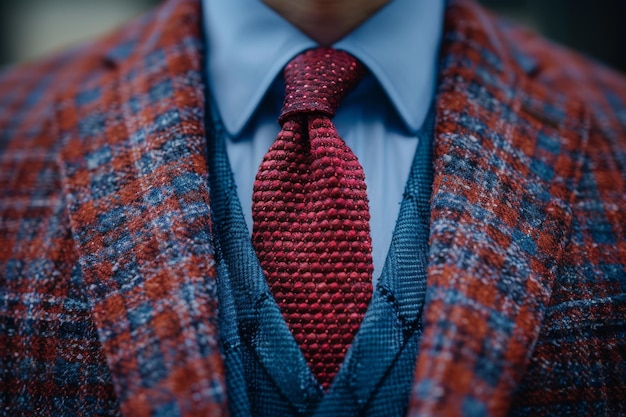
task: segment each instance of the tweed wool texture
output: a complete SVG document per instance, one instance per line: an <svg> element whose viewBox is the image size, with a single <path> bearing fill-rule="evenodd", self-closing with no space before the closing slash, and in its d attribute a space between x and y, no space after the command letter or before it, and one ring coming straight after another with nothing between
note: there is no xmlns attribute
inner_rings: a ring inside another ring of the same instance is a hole
<svg viewBox="0 0 626 417"><path fill-rule="evenodd" d="M97 416L225 416L229 412L220 341L227 329L219 327L214 228L205 139L214 129L205 117L200 1L167 0L155 11L98 40L46 59L2 70L0 82L0 413L9 416L56 415ZM470 0L449 1L440 60L433 153L434 176L430 208L428 271L421 340L409 407L410 416L460 415L509 416L626 416L626 376L626 81L623 75L495 17Z"/></svg>
<svg viewBox="0 0 626 417"><path fill-rule="evenodd" d="M94 43L0 74L0 383L0 416L218 416L227 413L223 368L217 338L216 283L211 239L204 122L199 3L183 0L169 3Z"/></svg>
<svg viewBox="0 0 626 417"><path fill-rule="evenodd" d="M297 55L284 69L286 96L279 121L283 128L263 159L255 180L252 209L253 223L253 243L271 289L288 325L321 386L328 388L343 361L346 351L358 329L371 298L373 265L367 196L363 170L355 155L340 137L331 119L341 100L363 77L365 69L354 57L344 52L328 48L316 48Z"/></svg>

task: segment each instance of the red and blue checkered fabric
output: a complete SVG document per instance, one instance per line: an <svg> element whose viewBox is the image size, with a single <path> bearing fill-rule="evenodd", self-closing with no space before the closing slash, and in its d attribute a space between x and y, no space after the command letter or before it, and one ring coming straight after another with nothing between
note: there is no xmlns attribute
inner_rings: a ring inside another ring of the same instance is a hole
<svg viewBox="0 0 626 417"><path fill-rule="evenodd" d="M169 0L158 9L102 39L50 58L3 71L0 77L0 411L6 415L222 416L227 414L223 364L219 348L218 303L207 167L205 111L200 1ZM409 408L410 416L455 415L517 416L626 415L626 318L626 83L622 75L491 16L469 0L452 0L447 7L438 81L428 277L422 336Z"/></svg>
<svg viewBox="0 0 626 417"><path fill-rule="evenodd" d="M372 294L372 249L369 222L370 216L363 170L355 155L340 137L331 120L342 98L355 87L365 73L365 68L353 57L345 52L327 48L310 49L295 57L283 70L287 94L280 118L282 129L262 161L255 180L252 210L254 224L252 238L256 252L273 294L292 333L311 369L324 389L329 388L362 321Z"/></svg>

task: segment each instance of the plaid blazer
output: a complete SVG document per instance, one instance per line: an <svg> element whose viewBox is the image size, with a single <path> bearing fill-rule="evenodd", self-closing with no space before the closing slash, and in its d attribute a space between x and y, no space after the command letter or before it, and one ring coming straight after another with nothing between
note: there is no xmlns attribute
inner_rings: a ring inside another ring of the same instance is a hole
<svg viewBox="0 0 626 417"><path fill-rule="evenodd" d="M219 416L227 414L224 373L218 342L216 278L205 143L213 128L206 124L199 0L169 0L159 8L103 39L44 60L4 71L0 79L0 414L60 416ZM497 19L468 0L456 0L448 5L438 87L427 295L423 319L424 330L409 406L410 416L626 415L626 80L615 72Z"/></svg>

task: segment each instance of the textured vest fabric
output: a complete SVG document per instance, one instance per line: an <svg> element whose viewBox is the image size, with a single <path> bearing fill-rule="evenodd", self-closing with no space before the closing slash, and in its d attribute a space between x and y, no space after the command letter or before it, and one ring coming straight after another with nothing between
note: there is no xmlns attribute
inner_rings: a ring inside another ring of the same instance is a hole
<svg viewBox="0 0 626 417"><path fill-rule="evenodd" d="M432 142L434 113L432 112L419 134L419 144L408 180L388 255L366 316L338 374L328 392L324 393L310 371L271 294L253 248L241 209L224 144L224 132L218 117L214 114L209 140L210 185L213 192L212 209L216 221L218 286L220 306L221 345L225 363L230 412L232 416L390 416L403 416L406 412L421 331L421 312L425 294L430 189L432 181Z"/></svg>

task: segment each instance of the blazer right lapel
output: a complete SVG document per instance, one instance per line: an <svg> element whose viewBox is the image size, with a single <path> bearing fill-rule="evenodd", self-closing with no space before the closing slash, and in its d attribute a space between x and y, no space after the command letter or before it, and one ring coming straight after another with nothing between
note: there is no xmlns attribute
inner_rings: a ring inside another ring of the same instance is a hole
<svg viewBox="0 0 626 417"><path fill-rule="evenodd" d="M570 203L579 175L582 151L587 143L589 118L584 106L533 82L511 56L509 46L489 15L468 0L457 0L448 7L445 33L441 57L441 69L434 143L434 177L431 207L430 256L422 338L410 406L410 416L453 415L479 415L502 416L507 413L514 390L523 376L539 334L571 219Z"/></svg>

